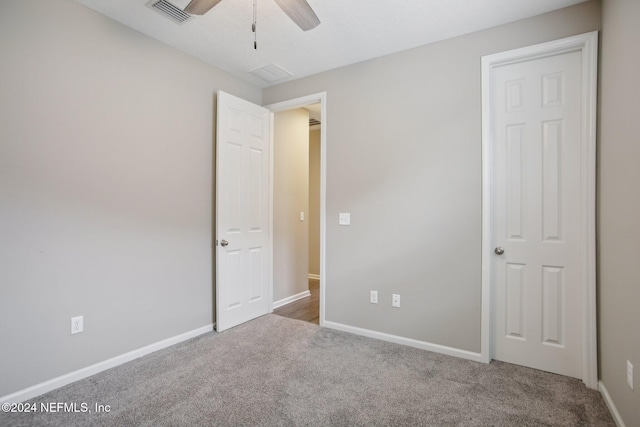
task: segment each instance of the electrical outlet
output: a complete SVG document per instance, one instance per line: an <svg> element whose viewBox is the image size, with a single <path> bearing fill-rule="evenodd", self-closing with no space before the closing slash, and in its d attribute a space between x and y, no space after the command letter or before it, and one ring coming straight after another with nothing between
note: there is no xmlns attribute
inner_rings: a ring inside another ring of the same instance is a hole
<svg viewBox="0 0 640 427"><path fill-rule="evenodd" d="M374 304L378 304L378 292L373 290L371 290L370 293L370 303Z"/></svg>
<svg viewBox="0 0 640 427"><path fill-rule="evenodd" d="M392 306L395 307L399 308L400 306L400 295L398 294L393 294L392 297Z"/></svg>
<svg viewBox="0 0 640 427"><path fill-rule="evenodd" d="M627 361L627 383L632 390L634 389L633 382L633 366L630 361Z"/></svg>
<svg viewBox="0 0 640 427"><path fill-rule="evenodd" d="M83 316L79 316L71 318L71 334L75 334L83 332Z"/></svg>

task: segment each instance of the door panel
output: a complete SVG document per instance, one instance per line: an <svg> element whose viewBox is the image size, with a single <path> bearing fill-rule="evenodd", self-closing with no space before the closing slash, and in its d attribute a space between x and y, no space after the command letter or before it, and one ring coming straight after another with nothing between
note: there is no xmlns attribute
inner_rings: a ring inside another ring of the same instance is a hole
<svg viewBox="0 0 640 427"><path fill-rule="evenodd" d="M216 199L216 330L221 331L267 313L269 308L268 288L269 236L269 198L270 115L269 110L219 91L217 110Z"/></svg>
<svg viewBox="0 0 640 427"><path fill-rule="evenodd" d="M507 270L505 287L506 297L506 310L507 314L506 325L506 336L517 339L525 339L524 326L524 314L525 310L524 291L524 275L526 266L521 264L507 263Z"/></svg>
<svg viewBox="0 0 640 427"><path fill-rule="evenodd" d="M494 256L495 283L494 358L574 377L581 377L581 236L580 232L581 210L581 52L570 52L496 67L493 76L494 145L493 160L494 170L493 225L495 246L504 247L504 254Z"/></svg>

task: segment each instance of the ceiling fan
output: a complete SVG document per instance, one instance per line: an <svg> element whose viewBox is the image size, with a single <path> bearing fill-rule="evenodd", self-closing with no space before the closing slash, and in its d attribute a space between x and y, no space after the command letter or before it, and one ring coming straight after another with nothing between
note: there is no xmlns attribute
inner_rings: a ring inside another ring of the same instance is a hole
<svg viewBox="0 0 640 427"><path fill-rule="evenodd" d="M304 31L308 31L320 24L320 20L306 0L274 0L279 7L288 15L290 19ZM185 12L195 15L204 15L222 0L193 0L184 8Z"/></svg>

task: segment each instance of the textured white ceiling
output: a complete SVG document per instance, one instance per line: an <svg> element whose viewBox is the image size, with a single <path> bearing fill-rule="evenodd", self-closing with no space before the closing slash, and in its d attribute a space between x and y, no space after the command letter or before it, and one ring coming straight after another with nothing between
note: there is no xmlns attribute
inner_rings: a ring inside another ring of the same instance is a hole
<svg viewBox="0 0 640 427"><path fill-rule="evenodd" d="M307 0L321 20L321 24L311 31L303 32L280 10L273 0L258 0L258 49L254 51L251 27L253 12L253 0L224 0L204 16L194 18L180 25L173 22L146 6L149 0L76 0L81 3L115 20L231 73L253 84L264 87L346 65L533 16L586 1L582 0ZM250 71L272 63L292 74L292 76L269 84L253 75ZM184 8L189 0L169 0L178 7Z"/></svg>

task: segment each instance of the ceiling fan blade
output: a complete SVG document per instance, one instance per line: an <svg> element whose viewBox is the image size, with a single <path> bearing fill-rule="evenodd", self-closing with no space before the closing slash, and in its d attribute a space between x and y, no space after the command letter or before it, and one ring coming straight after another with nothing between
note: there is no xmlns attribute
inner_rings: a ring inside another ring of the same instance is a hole
<svg viewBox="0 0 640 427"><path fill-rule="evenodd" d="M274 0L278 5L294 22L296 24L304 31L311 30L320 24L320 20L306 0Z"/></svg>
<svg viewBox="0 0 640 427"><path fill-rule="evenodd" d="M186 7L184 10L186 12L193 15L203 15L219 3L222 0L192 0Z"/></svg>

